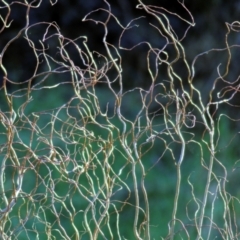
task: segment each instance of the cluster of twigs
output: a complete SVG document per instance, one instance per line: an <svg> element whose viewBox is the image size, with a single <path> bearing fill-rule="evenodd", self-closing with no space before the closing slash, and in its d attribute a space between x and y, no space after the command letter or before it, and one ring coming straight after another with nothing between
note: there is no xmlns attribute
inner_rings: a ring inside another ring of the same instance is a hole
<svg viewBox="0 0 240 240"><path fill-rule="evenodd" d="M168 228L168 236L158 236L164 239L200 239L213 239L217 236L221 239L239 239L239 223L235 209L239 202L238 198L228 193L226 187L229 171L224 161L217 156L221 134L221 124L222 118L237 124L237 120L225 114L224 107L231 107L239 92L239 80L227 80L231 58L231 52L236 46L228 46L228 35L233 31L238 32L239 22L227 24L226 45L225 49L216 49L211 51L222 51L228 54L224 74L217 68L218 76L209 90L207 103L202 100L204 93L194 86L195 64L200 56L209 52L197 55L191 65L187 60L182 41L187 35L188 29L194 25L193 17L182 1L177 1L187 13L190 21L159 6L150 6L139 0L137 7L144 14L151 15L158 23L150 26L159 31L159 38L164 39L165 45L158 48L152 46L150 42L142 42L131 48L122 47L122 37L134 27L132 20L127 26L123 26L113 14L109 3L104 1L106 7L91 12L84 17L83 21L91 21L104 28L103 43L105 54L89 50L87 37L83 36L73 40L63 36L57 24L42 22L29 25L29 12L40 5L41 1L8 3L3 0L1 8L8 11L1 19L2 25L1 34L11 26L10 12L13 4L26 6L26 26L1 49L1 69L4 73L1 95L0 127L1 131L0 186L0 239L125 239L123 231L125 209L129 206L134 209L134 214L131 218L131 229L136 239L151 239L151 210L153 206L149 203L147 178L167 153L175 164L176 187L175 194L169 201L173 202L171 218L166 226L157 225L157 228ZM125 91L120 50L130 51L142 44L147 44L149 49L147 55L147 66L150 84L148 90L140 87ZM24 38L35 57L36 66L32 77L17 83L9 78L8 72L13 70L5 68L4 57L10 45L19 38ZM179 198L185 192L180 192L182 169L187 157L186 148L194 145L198 154L190 161L198 162L204 177L200 180L204 190L201 195L195 192L195 187L190 174L188 179L190 196L189 203L179 207ZM61 91L70 98L51 110L41 105L41 100L51 91ZM107 41L109 21L115 21L122 30L117 47ZM189 25L182 39L177 36L169 20L172 15ZM128 107L125 101L136 97L140 100L134 117L128 117L124 112ZM30 32L41 25L45 30L42 39L34 40ZM145 157L148 153L157 148L158 159L151 165ZM187 77L182 78L175 70L176 62L181 62L184 66ZM91 16L96 12L103 11L107 16L105 20L96 20ZM215 219L215 207L217 203L221 205L221 219ZM177 214L180 207L186 209L188 220ZM70 47L80 59L80 63L76 63L69 52ZM167 71L167 79L161 79L160 67ZM106 92L108 101L99 97L102 90ZM225 146L238 139L237 133L233 138L226 142ZM18 90L9 91L9 85L18 85ZM176 155L174 146L180 146L180 154ZM40 111L32 110L36 105L40 105ZM57 80L62 74L65 80L61 81ZM161 176L154 181L162 181ZM157 204L161 205L162 197Z"/></svg>

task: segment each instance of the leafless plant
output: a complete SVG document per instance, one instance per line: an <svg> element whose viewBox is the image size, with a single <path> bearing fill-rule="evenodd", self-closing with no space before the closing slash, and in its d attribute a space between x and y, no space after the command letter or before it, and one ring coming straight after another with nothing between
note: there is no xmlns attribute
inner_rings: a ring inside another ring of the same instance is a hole
<svg viewBox="0 0 240 240"><path fill-rule="evenodd" d="M0 214L0 239L126 239L122 230L125 221L123 217L128 206L134 209L134 215L131 219L132 230L136 239L151 239L151 210L152 206L149 202L148 187L150 183L148 177L167 154L176 171L172 173L176 178L175 198L169 199L172 203L172 216L166 226L158 225L157 228L168 228L167 236L158 235L163 239L201 239L213 239L217 236L222 239L239 239L239 222L236 209L239 208L239 197L231 194L226 185L233 170L238 171L237 160L228 161L220 156L219 152L238 140L238 131L226 141L221 133L222 123L226 121L237 127L239 119L226 113L226 108L237 108L235 101L239 94L239 78L228 80L231 52L238 45L229 45L228 38L230 33L239 31L239 22L228 23L224 49L214 49L197 55L191 64L187 59L182 41L187 35L189 28L194 26L194 18L183 2L177 1L188 15L189 20L160 6L147 5L140 0L137 8L142 14L149 15L155 19L155 25L149 25L159 33L159 38L164 40L165 44L160 47L153 46L151 42L142 42L128 48L121 43L126 33L131 31L137 19L132 20L125 27L112 12L110 4L104 0L107 8L100 8L90 12L83 18L83 22L90 21L104 28L103 43L104 53L97 52L88 47L88 40L86 36L80 36L76 39L70 39L62 34L56 22L42 22L29 24L30 10L40 7L41 1L2 3L1 9L6 10L5 15L1 15L1 34L11 26L10 14L12 5L20 5L26 7L26 25L2 47L0 61L3 73L2 100L0 114L1 123ZM146 57L150 83L148 89L139 87L129 90L124 90L124 82L121 51L130 52L144 44L148 46L148 52ZM9 77L9 69L5 67L4 57L11 44L21 38L24 38L35 57L36 66L31 78L17 83ZM201 56L212 51L228 53L224 71L218 67L218 75L208 93L201 92L195 84L195 64ZM192 169L188 177L189 202L184 204L185 217L178 214L180 197L186 193L181 191L182 181L182 168L188 156L186 150L188 146L193 147L197 153L190 161L197 162L198 169ZM57 90L71 97L50 110L40 103L45 95L54 94ZM108 42L109 21L113 21L122 29L118 46ZM169 19L171 15L188 24L183 37L177 35ZM126 102L136 97L140 100L134 118L123 114L127 107ZM45 29L42 39L35 40L30 33L40 26ZM175 69L178 61L184 66L187 77L181 77ZM149 152L157 148L158 159L153 162L145 158ZM107 16L104 22L93 17L95 12L104 12ZM79 58L80 63L74 62L68 48L74 49ZM201 179L192 180L193 171L200 171ZM203 193L196 193L196 183L205 187ZM216 206L221 206L220 219L216 219ZM166 69L167 79L161 77L160 67ZM100 93L103 88L109 100L102 99ZM7 84L19 87L10 91ZM64 76L65 81L57 81L60 75ZM161 205L163 197L159 197L158 205ZM163 181L160 175L155 181ZM39 111L33 110L37 104ZM180 151L177 157L176 151L179 147ZM207 93L208 101L203 100ZM57 2L49 1L53 5ZM132 185L128 184L131 178Z"/></svg>

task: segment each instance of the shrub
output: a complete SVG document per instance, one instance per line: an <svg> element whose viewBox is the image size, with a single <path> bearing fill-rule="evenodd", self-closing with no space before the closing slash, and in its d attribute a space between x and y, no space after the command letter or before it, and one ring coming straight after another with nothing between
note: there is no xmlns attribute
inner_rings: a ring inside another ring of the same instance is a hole
<svg viewBox="0 0 240 240"><path fill-rule="evenodd" d="M1 18L3 24L1 31L3 35L12 25L9 15L13 6L24 7L26 20L25 25L14 37L10 34L1 54L1 69L4 75L1 96L0 127L1 131L0 208L0 239L194 239L238 239L239 233L239 194L237 189L230 188L237 182L238 162L238 135L239 117L234 108L238 109L239 78L228 78L232 53L239 46L229 43L228 38L231 33L238 32L240 22L226 23L227 30L224 48L210 50L197 55L192 62L188 60L183 41L188 35L189 28L194 26L194 18L183 3L177 2L189 15L185 18L160 6L147 5L139 0L136 8L151 19L150 28L158 34L159 42L154 39L136 42L131 46L125 38L137 29L137 21L149 22L142 18L133 19L127 25L123 25L111 10L110 4L105 0L105 8L99 8L90 12L83 18L83 22L92 22L93 29L100 27L104 30L102 37L102 48L100 52L89 47L87 35L72 39L62 34L56 22L39 22L30 24L31 12L40 7L42 3L13 2L9 4L3 1L4 14ZM35 67L26 79L18 81L14 80L10 63L5 63L5 57L12 45L21 41ZM213 52L220 53L226 56L224 66L218 66L215 70L218 76L208 85L208 92L201 91L201 87L195 76L196 66L201 57ZM127 76L123 66L132 52L138 52L139 57L143 57L146 48L145 69L148 73L148 77L143 84L138 82L137 76ZM173 17L189 25L182 36L177 35L171 23ZM117 24L119 31L119 40L117 44L108 41L110 24ZM128 89L127 81L135 81L133 88ZM36 35L38 31L42 34L41 40Z"/></svg>

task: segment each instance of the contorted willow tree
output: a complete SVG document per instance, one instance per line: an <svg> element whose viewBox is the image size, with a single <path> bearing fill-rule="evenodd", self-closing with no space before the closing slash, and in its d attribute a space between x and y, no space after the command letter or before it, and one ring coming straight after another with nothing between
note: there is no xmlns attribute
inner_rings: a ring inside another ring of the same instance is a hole
<svg viewBox="0 0 240 240"><path fill-rule="evenodd" d="M238 120L225 113L236 107L234 103L240 87L238 80L227 80L231 58L231 51L238 46L228 45L228 36L233 31L238 32L239 22L228 23L224 49L211 49L228 54L224 72L217 68L218 76L214 81L208 95L208 101L203 101L203 94L195 85L195 65L199 57L211 51L197 55L191 65L187 60L182 42L176 34L168 18L173 15L190 26L184 34L184 39L190 27L194 26L193 17L182 1L178 1L188 14L190 21L162 7L147 5L140 0L137 8L141 13L152 16L156 21L152 26L166 43L160 47L153 47L151 42L142 42L130 48L123 46L122 40L127 33L133 29L133 20L126 26L122 25L112 12L110 4L105 0L106 7L91 12L84 17L83 21L90 21L101 26L104 30L103 41L104 53L96 52L88 47L88 39L84 35L72 40L62 35L57 23L41 22L29 25L30 12L39 7L42 1L8 3L3 0L1 8L5 11L1 18L2 25L1 34L11 26L10 12L13 4L26 7L26 26L1 49L1 69L4 73L1 91L1 106L0 117L1 121L0 216L0 239L128 239L132 236L138 239L213 239L217 236L221 239L239 239L239 222L238 218L239 198L227 190L228 173L237 168L237 160L226 161L224 154L219 155L219 150L229 148L231 143L237 141L238 135L234 134L222 144L222 124L231 121L232 125L237 126ZM129 90L123 90L124 82L121 52L125 51L130 52L144 44L148 46L146 60L150 83L148 89L139 87ZM4 57L10 46L20 38L24 38L33 54L36 67L31 77L16 83L9 76L9 72L14 70L6 67ZM174 166L171 178L176 179L175 186L169 185L175 193L168 200L171 204L171 215L163 225L161 211L154 213L163 203L165 196L158 194L156 202L151 202L149 191L150 185L155 185L157 194L162 190L156 187L165 178L152 173L158 172L165 155ZM121 29L118 46L108 42L108 26L113 20ZM181 191L183 168L185 163L193 167L186 178L187 186ZM41 103L50 95L58 106L51 108ZM42 38L36 40L32 33L40 26L45 29ZM185 77L181 77L174 67L180 62L184 67ZM105 20L97 20L92 16L97 12L103 12L106 16ZM58 92L70 97L66 100L54 99ZM72 59L69 48L80 58L78 63ZM158 158L152 161L150 158L152 150L156 152ZM126 109L131 109L136 116L126 114ZM194 148L194 156L189 154L188 148ZM130 104L135 99L139 100L135 107ZM182 195L187 195L187 202L181 200ZM162 71L166 71L166 77L162 78ZM200 178L194 180L195 171ZM9 85L18 87L9 89ZM202 186L198 192L198 183ZM157 178L149 178L152 174Z"/></svg>

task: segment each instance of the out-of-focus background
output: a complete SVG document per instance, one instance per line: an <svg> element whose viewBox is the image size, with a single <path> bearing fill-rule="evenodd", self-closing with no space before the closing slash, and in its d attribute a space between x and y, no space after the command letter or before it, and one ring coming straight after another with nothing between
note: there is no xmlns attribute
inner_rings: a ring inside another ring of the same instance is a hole
<svg viewBox="0 0 240 240"><path fill-rule="evenodd" d="M198 0L193 1L184 1L186 6L192 14L196 25L189 30L187 36L183 42L189 62L191 63L196 55L214 48L225 48L225 35L227 31L225 23L231 23L238 20L240 8L239 2L234 0L230 3L222 0L212 0L205 2ZM66 37L73 39L84 35L88 37L88 44L90 48L100 52L102 48L103 27L92 22L82 22L83 17L89 12L98 8L107 8L106 2L100 0L78 1L65 1L61 0L51 7L50 1L43 1L40 7L31 10L29 20L31 25L40 22L56 22L60 28L62 34ZM34 69L35 65L30 52L24 39L20 39L12 44L4 57L3 62L9 71L9 77L14 81L18 82L29 77ZM145 80L148 74L145 65L146 46L142 45L130 54L126 51L121 51L122 57L126 56L123 62L125 80L123 85L127 90L135 86L143 86L147 84ZM164 39L161 38L158 31L148 24L157 22L149 15L146 19L138 19L134 23L140 27L134 28L129 33L125 34L122 40L122 45L129 48L142 41L149 41L154 45L158 47L164 44ZM218 53L210 53L201 57L196 64L196 80L203 89L208 89L217 74L216 69L219 64L224 63L224 54ZM132 19L137 18L143 15L143 11L136 8L138 1L117 0L119 1L109 1L113 13L125 27ZM12 5L12 9L9 20L13 20L10 28L5 30L1 35L1 46L3 47L25 24L25 7L18 4ZM189 14L186 11L177 1L166 1L161 1L161 6L191 21ZM109 29L108 41L117 45L121 31L120 27L113 21L108 25ZM188 25L171 14L170 18L171 24L178 35L182 37ZM231 65L231 77L235 79L238 75L238 61L233 61L233 65ZM38 29L31 33L37 40L42 38L42 29ZM235 44L239 44L239 39L238 35L230 34L230 43ZM92 15L100 20L105 18L104 13L99 11ZM158 6L160 2L152 0L145 3ZM233 54L233 58L238 59L238 49ZM181 66L179 70L182 75L181 70Z"/></svg>

